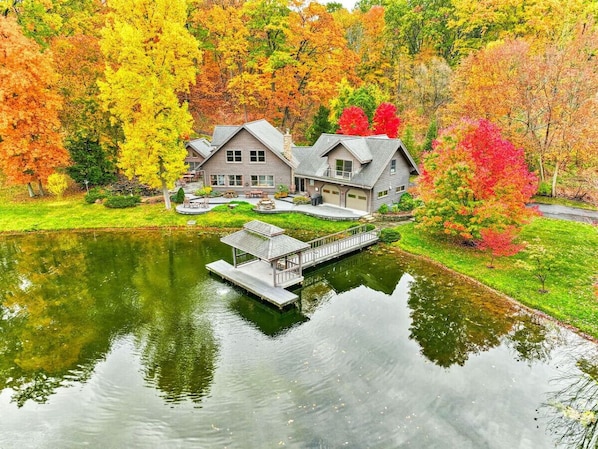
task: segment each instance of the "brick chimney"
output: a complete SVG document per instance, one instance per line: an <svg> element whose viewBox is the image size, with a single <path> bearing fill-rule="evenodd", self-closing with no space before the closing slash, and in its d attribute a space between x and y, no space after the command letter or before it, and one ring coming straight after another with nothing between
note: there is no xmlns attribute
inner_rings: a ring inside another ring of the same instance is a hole
<svg viewBox="0 0 598 449"><path fill-rule="evenodd" d="M292 135L290 134L288 128L283 136L283 155L288 161L292 160Z"/></svg>

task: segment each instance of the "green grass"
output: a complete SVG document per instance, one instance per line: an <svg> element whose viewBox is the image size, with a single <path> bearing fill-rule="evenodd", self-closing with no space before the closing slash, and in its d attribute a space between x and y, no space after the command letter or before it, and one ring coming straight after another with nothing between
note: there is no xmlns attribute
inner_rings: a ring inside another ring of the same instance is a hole
<svg viewBox="0 0 598 449"><path fill-rule="evenodd" d="M214 228L238 228L250 220L257 219L294 231L305 230L317 235L340 231L356 224L353 222L340 222L326 221L296 213L285 213L269 215L254 212L252 204L242 203L232 210L225 205L217 207L203 215L181 215L172 210L166 211L163 204L143 204L134 208L120 209L110 209L100 204L86 204L82 195L74 195L62 200L52 199L29 199L16 202L0 201L0 232L22 232L81 229L123 228L172 227L188 227L188 221L195 221L197 227Z"/></svg>
<svg viewBox="0 0 598 449"><path fill-rule="evenodd" d="M598 229L586 224L541 218L537 218L524 228L518 240L531 242L536 236L548 251L556 257L553 271L549 272L546 284L549 293L540 293L540 282L529 272L516 266L515 260L528 260L525 250L511 258L500 258L494 261L495 269L488 268L489 256L474 248L462 246L433 238L409 224L400 227L402 238L396 245L409 252L431 258L452 269L475 279L515 299L525 305L543 312L598 339Z"/></svg>

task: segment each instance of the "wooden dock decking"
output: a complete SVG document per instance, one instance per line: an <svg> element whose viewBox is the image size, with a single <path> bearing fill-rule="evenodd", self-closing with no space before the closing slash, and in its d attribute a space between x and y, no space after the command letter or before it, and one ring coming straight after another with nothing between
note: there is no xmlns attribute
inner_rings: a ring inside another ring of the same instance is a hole
<svg viewBox="0 0 598 449"><path fill-rule="evenodd" d="M266 301L277 306L281 309L297 301L300 297L282 288L298 284L304 280L301 270L356 251L376 243L379 239L378 230L368 230L367 225L361 225L356 227L307 242L299 252L292 255L284 257L286 269L275 270L274 266L264 260L255 260L234 266L223 260L218 261L207 264L206 268L210 271Z"/></svg>
<svg viewBox="0 0 598 449"><path fill-rule="evenodd" d="M235 284L263 299L277 306L281 309L295 302L299 299L297 295L283 288L270 285L265 282L238 269L223 260L219 260L206 265L206 269Z"/></svg>

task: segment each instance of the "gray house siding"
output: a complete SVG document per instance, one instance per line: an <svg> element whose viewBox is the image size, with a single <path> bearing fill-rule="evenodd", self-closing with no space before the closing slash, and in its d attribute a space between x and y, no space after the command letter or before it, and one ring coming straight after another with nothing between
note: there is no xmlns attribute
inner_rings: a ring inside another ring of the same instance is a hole
<svg viewBox="0 0 598 449"><path fill-rule="evenodd" d="M239 193L252 189L260 189L272 195L280 184L291 186L292 171L288 164L282 160L244 128L224 145L217 150L202 166L205 174L205 183L218 191L234 190ZM217 176L219 181L223 181L225 185L213 185L213 176ZM259 185L255 185L255 178L252 183L252 177L256 177ZM257 161L252 161L252 151L254 157ZM235 177L232 183L230 177ZM228 160L230 154L232 161ZM263 154L264 160L260 160ZM227 152L232 150L232 154Z"/></svg>
<svg viewBox="0 0 598 449"><path fill-rule="evenodd" d="M372 194L373 198L371 211L377 211L382 204L390 205L397 202L408 187L410 171L408 163L402 155L398 151L393 154L391 161L387 165L372 190ZM396 166L394 174L391 171L392 160L396 160ZM387 195L380 197L379 194L388 191Z"/></svg>

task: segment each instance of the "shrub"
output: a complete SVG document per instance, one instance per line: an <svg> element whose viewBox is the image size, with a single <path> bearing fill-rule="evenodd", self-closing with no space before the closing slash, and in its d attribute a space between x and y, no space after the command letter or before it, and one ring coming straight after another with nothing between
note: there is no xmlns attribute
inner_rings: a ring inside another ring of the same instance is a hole
<svg viewBox="0 0 598 449"><path fill-rule="evenodd" d="M98 187L97 187L90 189L86 194L84 198L85 198L86 203L91 204L95 203L96 201L105 199L106 198L108 194L106 190L102 188Z"/></svg>
<svg viewBox="0 0 598 449"><path fill-rule="evenodd" d="M48 190L53 194L59 198L61 198L68 186L67 177L66 175L59 173L53 173L48 177L47 184Z"/></svg>
<svg viewBox="0 0 598 449"><path fill-rule="evenodd" d="M400 231L399 233L398 229L392 228L386 228L381 230L380 235L380 241L387 244L395 242L399 240L400 240L401 236Z"/></svg>
<svg viewBox="0 0 598 449"><path fill-rule="evenodd" d="M297 205L306 204L310 204L311 202L310 198L309 198L305 196L297 196L293 198L293 204Z"/></svg>
<svg viewBox="0 0 598 449"><path fill-rule="evenodd" d="M397 212L404 212L411 211L422 204L422 201L418 199L414 199L410 193L404 193L401 197L399 201L394 207Z"/></svg>
<svg viewBox="0 0 598 449"><path fill-rule="evenodd" d="M206 186L194 192L194 193L196 196L205 197L210 196L213 190L213 188L209 186Z"/></svg>
<svg viewBox="0 0 598 449"><path fill-rule="evenodd" d="M387 214L389 211L389 206L387 204L383 204L379 207L378 212L381 214Z"/></svg>
<svg viewBox="0 0 598 449"><path fill-rule="evenodd" d="M133 207L137 206L140 202L140 197L137 195L111 195L106 198L104 205L109 208L126 208Z"/></svg>
<svg viewBox="0 0 598 449"><path fill-rule="evenodd" d="M550 197L552 193L552 191L550 183L543 181L539 183L538 188L537 194L541 196L545 196Z"/></svg>
<svg viewBox="0 0 598 449"><path fill-rule="evenodd" d="M177 204L182 204L184 201L185 197L185 193L183 189L184 188L179 188L177 191L176 195L173 196L173 202Z"/></svg>

